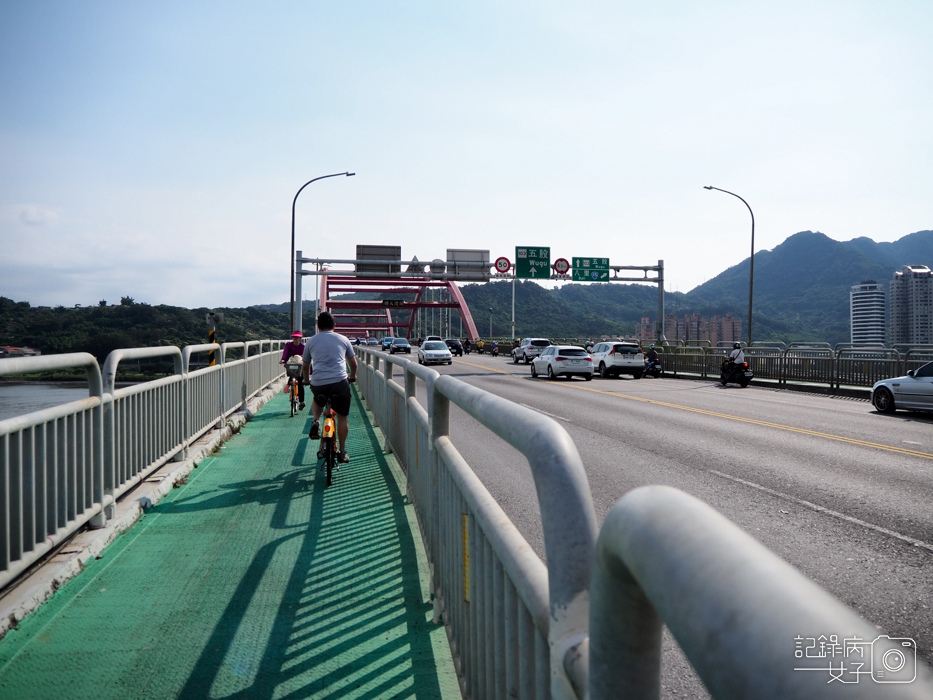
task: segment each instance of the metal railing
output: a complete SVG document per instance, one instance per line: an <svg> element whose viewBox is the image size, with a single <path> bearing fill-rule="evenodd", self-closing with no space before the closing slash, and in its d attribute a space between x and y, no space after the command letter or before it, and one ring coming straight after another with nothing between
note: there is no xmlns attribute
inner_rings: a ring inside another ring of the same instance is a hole
<svg viewBox="0 0 933 700"><path fill-rule="evenodd" d="M574 697L574 688L585 689L585 674L578 665L566 669L564 659L579 656L578 646L586 637L590 567L596 535L595 513L581 460L567 433L553 419L411 362L366 349L360 349L360 386L377 421L406 470L411 497L417 510L431 566L436 620L444 619L466 697ZM532 468L541 507L548 570L536 555L460 455L448 434L451 402L524 454ZM427 411L417 401L415 384L422 381L429 397ZM393 368L402 369L402 384L393 379Z"/></svg>
<svg viewBox="0 0 933 700"><path fill-rule="evenodd" d="M666 623L715 698L831 698L839 686L794 670L796 637L836 634L858 636L870 642L877 634L873 626L701 501L669 487L646 487L630 492L613 508L597 536L591 496L579 455L568 434L558 423L538 413L409 361L360 347L359 388L405 472L429 561L436 622L444 621L464 696L488 698L583 698L647 698L660 697L661 623ZM460 454L448 433L452 403L527 457L536 483L548 566L539 559ZM931 697L929 673L918 661L919 678L908 688L871 682L844 686L845 697ZM418 383L423 384L427 408L417 400ZM693 358L717 357L708 353L695 353Z"/></svg>
<svg viewBox="0 0 933 700"><path fill-rule="evenodd" d="M93 356L85 353L1 359L0 377L74 368L86 369L90 397L59 406L0 421L0 590L67 537L85 526L100 527L112 516L115 500L169 460L185 458L190 444L245 405L246 400L285 373L278 364L284 341L253 341L229 345L243 348L244 354L255 347L258 353L226 364L223 351L218 364L190 371L191 355L223 349L216 344L187 346L183 351L171 346L114 350L105 360L102 372ZM174 374L151 381L117 388L120 361L171 357Z"/></svg>
<svg viewBox="0 0 933 700"><path fill-rule="evenodd" d="M822 386L832 390L848 387L870 387L881 379L903 375L909 370L917 368L933 359L933 350L924 348L910 349L903 353L895 349L850 347L832 347L824 343L791 343L787 347L755 346L744 349L746 359L755 375L755 380L776 382L780 385L797 384ZM729 353L730 348L694 346L678 347L666 346L659 349L665 374L705 378L719 376L721 360Z"/></svg>

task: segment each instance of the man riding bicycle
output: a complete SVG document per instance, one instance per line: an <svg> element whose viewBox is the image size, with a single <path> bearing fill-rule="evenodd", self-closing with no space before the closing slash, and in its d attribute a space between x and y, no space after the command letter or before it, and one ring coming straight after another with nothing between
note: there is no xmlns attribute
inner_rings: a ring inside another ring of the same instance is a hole
<svg viewBox="0 0 933 700"><path fill-rule="evenodd" d="M357 362L352 345L347 338L334 332L335 321L332 315L325 311L318 316L317 323L318 333L307 341L303 355L302 382L310 385L314 398L311 407L313 420L309 434L311 440L320 439L320 415L328 400L337 416L338 462L347 464L350 460L346 452L346 441L349 427L348 416L351 403L350 382L356 380ZM346 368L348 363L350 371L348 376Z"/></svg>

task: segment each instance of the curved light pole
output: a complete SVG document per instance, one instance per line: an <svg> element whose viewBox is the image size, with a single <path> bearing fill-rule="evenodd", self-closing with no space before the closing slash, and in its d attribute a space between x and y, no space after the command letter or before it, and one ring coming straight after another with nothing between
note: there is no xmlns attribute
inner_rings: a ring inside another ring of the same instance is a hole
<svg viewBox="0 0 933 700"><path fill-rule="evenodd" d="M297 192L293 200L291 223L291 257L290 276L291 280L290 295L290 327L291 331L297 330L295 323L295 209L298 196L304 188L318 180L342 175L347 176L354 176L356 173L344 172L317 177L305 183Z"/></svg>
<svg viewBox="0 0 933 700"><path fill-rule="evenodd" d="M753 211L745 199L740 196L732 192L719 188L711 186L704 186L704 189L711 190L717 190L731 195L739 199L745 204L749 211L751 216L751 244L750 267L749 297L748 318L748 323L747 346L752 346L752 315L753 293L754 269L754 240L755 224Z"/></svg>

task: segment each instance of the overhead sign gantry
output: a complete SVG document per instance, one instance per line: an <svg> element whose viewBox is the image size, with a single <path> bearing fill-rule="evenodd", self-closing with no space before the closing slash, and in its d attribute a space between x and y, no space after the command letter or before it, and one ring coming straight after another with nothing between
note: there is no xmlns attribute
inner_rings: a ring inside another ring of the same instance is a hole
<svg viewBox="0 0 933 700"><path fill-rule="evenodd" d="M296 251L296 301L295 330L301 330L301 281L304 276L320 277L318 309L334 312L343 333L366 335L380 333L396 336L402 328L406 337L411 337L419 309L458 309L468 338L474 340L479 337L474 322L456 282L486 282L495 279L520 279L591 282L646 282L658 285L658 340L663 340L664 296L663 259L655 266L631 266L609 265L609 258L585 257L559 258L551 264L551 249L547 246L519 246L515 248L515 263L503 255L491 262L488 250L464 249L447 249L447 260L420 261L417 257L401 260L401 246L375 246L357 245L355 259L304 258L301 251ZM335 294L347 295L355 292L369 294L378 293L392 295L391 299L340 299ZM642 271L642 277L621 276L622 271ZM430 289L443 289L442 295L432 295ZM512 332L514 338L514 288Z"/></svg>

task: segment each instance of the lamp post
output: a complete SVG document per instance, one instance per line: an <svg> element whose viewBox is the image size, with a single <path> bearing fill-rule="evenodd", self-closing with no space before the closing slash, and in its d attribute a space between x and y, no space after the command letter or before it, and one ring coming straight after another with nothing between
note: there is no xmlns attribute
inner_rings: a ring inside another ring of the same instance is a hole
<svg viewBox="0 0 933 700"><path fill-rule="evenodd" d="M747 346L752 346L752 319L753 297L754 265L754 242L755 224L753 211L745 199L735 193L719 188L711 186L704 186L704 189L711 190L717 190L731 195L741 200L749 210L751 217L751 243L749 293Z"/></svg>
<svg viewBox="0 0 933 700"><path fill-rule="evenodd" d="M298 196L304 188L318 180L342 175L347 176L354 176L356 173L344 172L317 177L305 183L297 192L293 200L291 223L291 241L290 274L291 283L290 290L290 327L291 331L297 330L295 323L295 209Z"/></svg>
<svg viewBox="0 0 933 700"><path fill-rule="evenodd" d="M492 326L493 312L493 308L489 306L490 320L490 324L489 337L491 340L492 336Z"/></svg>

